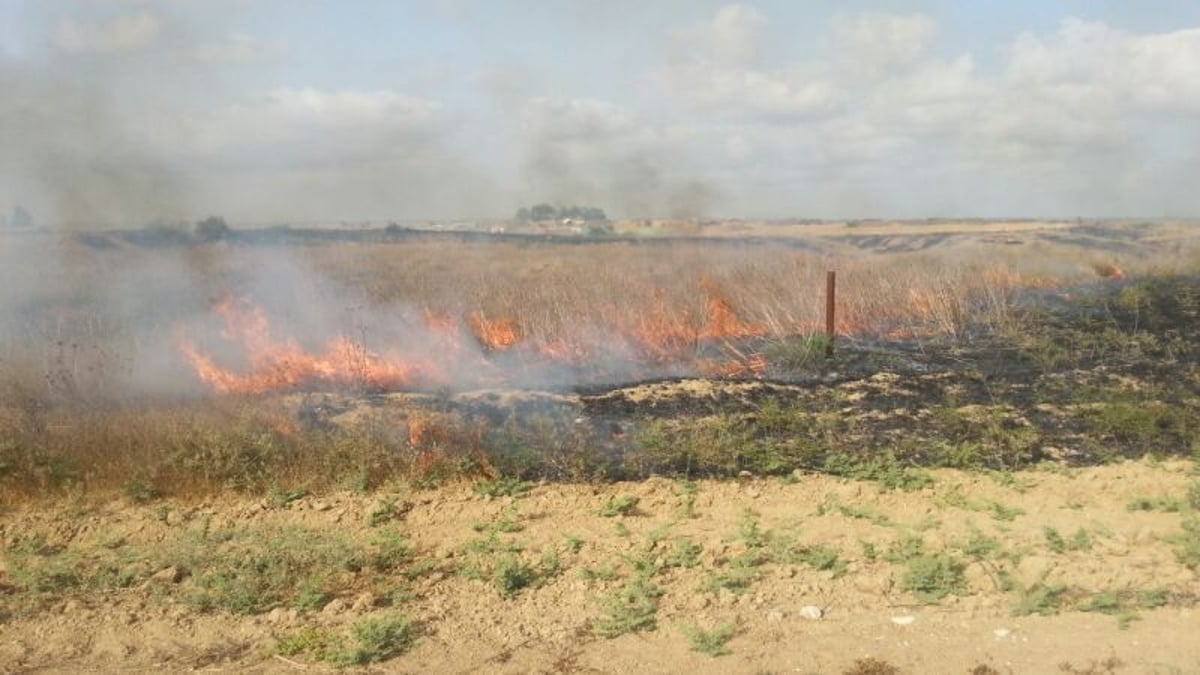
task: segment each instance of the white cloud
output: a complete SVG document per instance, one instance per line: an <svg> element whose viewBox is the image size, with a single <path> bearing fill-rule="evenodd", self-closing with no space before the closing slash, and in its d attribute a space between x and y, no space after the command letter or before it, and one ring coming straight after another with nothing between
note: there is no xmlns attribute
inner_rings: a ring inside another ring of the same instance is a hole
<svg viewBox="0 0 1200 675"><path fill-rule="evenodd" d="M709 26L707 31L713 52L719 60L732 63L745 63L753 60L758 54L760 34L767 22L765 18L753 8L745 5L728 5L719 9Z"/></svg>
<svg viewBox="0 0 1200 675"><path fill-rule="evenodd" d="M208 63L243 64L283 57L288 53L289 47L288 42L263 40L237 33L231 33L219 39L198 44L193 50L193 55L197 60Z"/></svg>
<svg viewBox="0 0 1200 675"><path fill-rule="evenodd" d="M751 62L758 56L762 34L768 23L766 18L751 6L740 4L721 6L711 20L690 26L675 29L672 33L672 40L677 48L692 51L705 61L734 65L744 65Z"/></svg>
<svg viewBox="0 0 1200 675"><path fill-rule="evenodd" d="M327 91L310 88L294 89L280 88L258 100L227 106L211 116L193 118L193 127L186 133L193 138L193 146L210 152L265 145L293 144L311 148L345 148L379 139L432 133L438 124L442 107L439 103L393 91Z"/></svg>
<svg viewBox="0 0 1200 675"><path fill-rule="evenodd" d="M869 75L883 74L911 65L921 57L936 35L938 24L930 17L922 15L899 16L876 12L863 12L853 15L837 15L832 20L830 26L834 59L840 62L853 72Z"/></svg>
<svg viewBox="0 0 1200 675"><path fill-rule="evenodd" d="M802 71L768 71L701 64L673 66L655 76L673 94L690 106L734 119L771 120L790 120L827 113L836 108L841 100L841 90L836 84L822 76Z"/></svg>
<svg viewBox="0 0 1200 675"><path fill-rule="evenodd" d="M1148 35L1133 35L1099 23L1070 19L1063 22L1057 32L1045 38L1029 33L1019 36L1009 48L1005 79L1010 86L1036 91L1052 99L1079 104L1106 104L1135 109L1167 111L1200 111L1200 28Z"/></svg>
<svg viewBox="0 0 1200 675"><path fill-rule="evenodd" d="M1163 176L1200 169L1200 150L1200 131L1193 124L1200 109L1200 28L1137 35L1099 23L1069 19L1049 33L1019 35L1002 51L999 65L983 70L971 52L947 58L931 49L939 27L930 17L867 13L831 19L826 37L809 58L783 63L730 64L700 55L671 61L653 76L712 147L714 161L732 162L739 170L726 176L749 191L770 183L782 205L806 199L812 209L854 213L856 206L839 203L837 194L874 194L873 209L895 208L919 216L921 205L964 203L940 193L938 186L964 186L1012 213L1027 210L1078 213L1161 201ZM1094 194L1099 186L1120 187L1122 196ZM1179 196L1166 200L1178 208Z"/></svg>
<svg viewBox="0 0 1200 675"><path fill-rule="evenodd" d="M154 14L144 11L139 13L121 16L109 21L87 21L72 17L63 18L59 22L53 34L53 43L61 50L69 54L108 54L136 50L149 45L159 36L162 28L162 21Z"/></svg>

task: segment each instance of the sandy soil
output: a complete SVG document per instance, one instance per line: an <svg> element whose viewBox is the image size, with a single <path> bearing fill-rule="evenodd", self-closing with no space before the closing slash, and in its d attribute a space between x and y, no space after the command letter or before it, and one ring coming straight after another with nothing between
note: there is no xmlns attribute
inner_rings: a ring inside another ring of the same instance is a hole
<svg viewBox="0 0 1200 675"><path fill-rule="evenodd" d="M466 485L423 491L395 488L401 515L395 523L434 570L412 583L413 597L397 610L420 622L423 634L412 651L371 668L391 672L847 672L859 658L874 657L909 673L967 673L984 664L1001 673L1085 672L1200 673L1200 576L1177 560L1172 541L1186 515L1166 507L1131 511L1130 502L1184 495L1194 470L1190 463L1149 461L1093 468L1019 473L1015 481L950 471L936 471L934 485L915 492L881 491L873 484L819 476L700 483L688 518L679 482L660 479L604 486L538 485L521 497L484 497ZM369 595L340 598L311 613L282 608L254 616L195 613L172 592L190 581L167 579L116 591L71 593L0 623L0 669L5 672L156 671L190 670L275 672L331 670L303 655L278 656L277 641L305 626L336 628L384 611ZM200 524L231 529L287 524L364 539L378 531L367 523L382 496L345 494L308 496L283 506L233 497L201 502L132 506L122 500L13 507L0 520L5 546L33 531L53 543L84 550L118 538L130 546L153 546ZM653 581L663 590L655 630L603 639L591 630L600 614L598 599L629 581L631 557L666 555L667 544L684 536L703 546L696 568L660 568ZM479 530L508 518L522 529L497 535L531 552L561 551L563 570L543 583L505 599L490 583L455 573L464 563L464 543L481 536ZM763 533L836 549L845 573L774 561L762 564L744 593L704 591L704 584L748 547L742 532L751 518ZM919 537L929 551L952 551L968 562L961 592L929 605L903 590L904 564L885 560L888 547L906 537ZM1113 615L1080 611L1086 596L1104 591L1140 592L1164 590L1166 606L1139 610L1126 627ZM1050 616L1014 616L1023 589L1037 583L1066 585L1077 600ZM692 651L679 625L737 625L726 656L712 657ZM992 539L1012 555L991 566L959 552L973 534ZM1047 526L1068 537L1083 528L1091 541L1089 547L1055 552L1047 542ZM640 498L635 513L614 517L599 515L610 499L624 494ZM15 604L23 591L0 570L0 602ZM585 579L580 570L616 569L615 580ZM1017 589L1003 592L995 571L1008 569ZM583 542L576 552L563 545L568 534ZM863 542L877 549L873 560Z"/></svg>

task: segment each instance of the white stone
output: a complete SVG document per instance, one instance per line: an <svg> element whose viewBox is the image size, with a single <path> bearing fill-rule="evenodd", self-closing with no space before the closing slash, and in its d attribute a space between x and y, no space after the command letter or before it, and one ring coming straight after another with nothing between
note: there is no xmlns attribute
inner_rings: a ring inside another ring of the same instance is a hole
<svg viewBox="0 0 1200 675"><path fill-rule="evenodd" d="M822 618L824 613L822 608L817 606L809 605L800 608L798 614L803 618L810 620L818 620Z"/></svg>

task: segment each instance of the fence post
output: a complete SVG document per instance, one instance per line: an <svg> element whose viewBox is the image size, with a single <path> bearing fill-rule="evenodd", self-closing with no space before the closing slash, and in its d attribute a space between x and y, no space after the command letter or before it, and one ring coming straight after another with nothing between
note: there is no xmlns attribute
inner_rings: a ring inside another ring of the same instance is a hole
<svg viewBox="0 0 1200 675"><path fill-rule="evenodd" d="M827 359L832 359L834 355L835 325L836 289L836 271L827 271L826 298L826 331L827 341L825 355Z"/></svg>

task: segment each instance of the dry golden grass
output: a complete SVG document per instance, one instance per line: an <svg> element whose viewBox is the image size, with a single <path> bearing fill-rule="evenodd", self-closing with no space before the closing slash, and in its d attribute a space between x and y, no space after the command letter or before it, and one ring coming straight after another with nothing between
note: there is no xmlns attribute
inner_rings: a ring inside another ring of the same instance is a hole
<svg viewBox="0 0 1200 675"><path fill-rule="evenodd" d="M993 326L1006 320L1014 291L1096 280L1117 268L1130 275L1185 265L1199 257L1194 246L1181 248L1179 228L1166 225L1143 236L1162 250L1115 256L1084 241L1013 247L987 242L987 235L943 242L924 252L879 254L844 246L819 254L787 247L750 244L741 247L690 242L635 244L621 241L586 245L412 239L394 243L243 247L212 245L151 250L120 244L106 249L52 236L2 239L0 244L0 402L38 398L48 403L118 399L134 390L163 394L144 384L146 362L181 391L192 377L171 346L171 331L179 321L203 315L224 293L273 295L270 307L294 314L316 308L328 336L355 333L357 316L408 309L466 318L474 314L507 321L524 337L544 343L606 339L623 328L652 324L697 327L705 322L706 302L715 294L726 300L741 321L764 328L774 338L813 332L823 326L825 272L838 270L838 331L848 338L876 335L962 335L970 326Z"/></svg>

